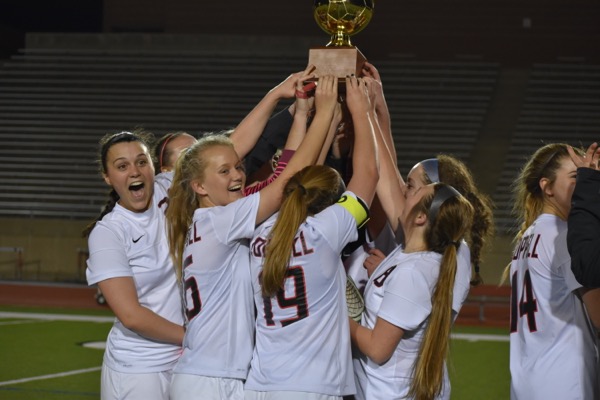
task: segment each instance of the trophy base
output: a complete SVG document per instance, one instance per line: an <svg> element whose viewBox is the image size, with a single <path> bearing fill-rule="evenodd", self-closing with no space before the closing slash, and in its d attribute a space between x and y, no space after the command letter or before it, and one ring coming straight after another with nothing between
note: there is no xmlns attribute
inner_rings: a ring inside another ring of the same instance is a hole
<svg viewBox="0 0 600 400"><path fill-rule="evenodd" d="M361 76L363 67L366 60L365 56L361 53L359 49L353 46L345 46L343 47L317 47L309 49L309 59L308 63L316 67L315 72L317 76L331 75L336 76L341 84L345 84L345 78L350 75Z"/></svg>

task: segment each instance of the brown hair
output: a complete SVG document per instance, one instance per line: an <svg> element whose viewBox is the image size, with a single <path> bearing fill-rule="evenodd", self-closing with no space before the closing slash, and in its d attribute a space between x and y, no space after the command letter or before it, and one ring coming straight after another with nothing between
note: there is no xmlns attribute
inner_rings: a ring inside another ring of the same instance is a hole
<svg viewBox="0 0 600 400"><path fill-rule="evenodd" d="M433 399L441 393L443 386L444 366L447 359L452 321L452 309L453 291L457 266L457 250L461 241L471 227L474 213L474 208L466 198L459 194L445 199L440 205L436 215L432 217L432 204L438 195L450 186L443 183L437 183L434 187L434 193L422 199L420 204L416 205L417 211L428 213L430 217L425 234L425 239L428 249L442 254L439 275L432 298L432 308L416 362L413 368L413 376L409 390L409 397L417 399Z"/></svg>
<svg viewBox="0 0 600 400"><path fill-rule="evenodd" d="M493 203L490 197L478 190L476 183L471 172L465 164L460 160L453 156L445 154L440 154L436 156L438 163L438 167L439 181L452 186L459 192L470 202L474 209L475 213L471 230L466 234L466 240L469 246L471 261L475 273L471 283L474 286L481 284L483 280L480 274L479 268L482 261L482 251L485 246L494 236ZM425 173L426 178L425 183L432 183L429 176Z"/></svg>
<svg viewBox="0 0 600 400"><path fill-rule="evenodd" d="M291 256L294 239L300 225L307 217L318 213L334 203L339 197L339 191L341 180L339 173L330 167L319 165L305 167L290 178L283 190L284 199L277 219L269 235L268 242L266 247L262 273L262 294L270 297L283 287L284 278Z"/></svg>
<svg viewBox="0 0 600 400"><path fill-rule="evenodd" d="M176 167L173 165L168 165L168 160L169 160L173 151L169 149L168 145L172 140L180 136L185 135L189 135L188 133L183 131L179 131L165 134L156 142L153 149L153 153L156 173L160 173L163 167Z"/></svg>
<svg viewBox="0 0 600 400"><path fill-rule="evenodd" d="M97 163L98 163L101 174L106 174L107 170L107 156L108 152L113 145L120 143L139 142L147 148L149 148L153 138L151 133L140 131L129 132L125 131L117 133L110 133L103 136L99 142ZM102 220L102 218L113 210L116 204L120 199L119 195L112 187L108 195L108 199L103 208L99 216L92 222L86 226L82 232L82 237L88 237L98 221Z"/></svg>

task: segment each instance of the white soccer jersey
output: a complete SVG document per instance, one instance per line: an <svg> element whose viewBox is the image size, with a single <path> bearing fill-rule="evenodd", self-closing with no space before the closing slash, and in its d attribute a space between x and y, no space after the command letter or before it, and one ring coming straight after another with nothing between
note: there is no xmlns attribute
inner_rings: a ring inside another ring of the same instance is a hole
<svg viewBox="0 0 600 400"><path fill-rule="evenodd" d="M404 399L408 392L414 366L425 331L432 306L431 300L438 278L442 255L434 252L424 252L404 253L402 247L398 247L380 264L369 280L365 289L365 312L360 324L372 330L379 317L403 329L404 335L388 361L380 366L361 353L354 361L357 389L356 399ZM450 383L445 369L443 389L439 398L448 399L450 394ZM465 298L467 289L461 289L455 285L455 298Z"/></svg>
<svg viewBox="0 0 600 400"><path fill-rule="evenodd" d="M183 320L180 293L174 268L170 257L165 226L164 210L166 203L167 194L162 186L155 184L151 206L147 211L140 213L130 211L117 204L112 211L97 222L89 237L88 243L89 255L86 272L88 284L92 285L104 280L117 277L133 277L140 304L173 323L183 325ZM130 373L142 373L163 371L171 369L177 360L181 350L179 346L157 342L143 337L125 327L117 318L108 336L104 361L108 367L119 372Z"/></svg>
<svg viewBox="0 0 600 400"><path fill-rule="evenodd" d="M367 271L364 267L364 261L369 257L368 249L376 248L387 255L397 246L395 239L394 233L389 224L386 224L375 240L371 240L367 229L366 235L367 239L365 244L359 247L355 250L343 261L347 274L352 278L360 292L362 293L368 280L368 276Z"/></svg>
<svg viewBox="0 0 600 400"><path fill-rule="evenodd" d="M596 344L582 302L573 292L582 286L575 280L570 267L570 257L566 245L567 222L553 215L542 213L526 231L514 252L510 270L511 276L511 323L510 346L511 399L598 399L596 390L597 369Z"/></svg>
<svg viewBox="0 0 600 400"><path fill-rule="evenodd" d="M348 316L345 295L346 276L339 254L346 244L358 238L357 221L348 210L339 204L335 204L303 222L297 232L292 256L284 284L284 290L270 298L263 298L259 277L261 273L266 240L276 220L274 216L257 229L251 245L251 262L254 296L257 311L256 330L256 345L249 374L245 388L256 391L285 391L308 392L334 396L351 395L355 392L352 369ZM344 194L354 197L349 191Z"/></svg>
<svg viewBox="0 0 600 400"><path fill-rule="evenodd" d="M170 188L173 180L174 175L174 171L165 171L167 172L162 172L156 175L155 178L155 182L159 184L165 188L167 190Z"/></svg>
<svg viewBox="0 0 600 400"><path fill-rule="evenodd" d="M184 339L183 354L173 372L211 377L246 379L252 353L254 334L254 313L250 275L248 239L252 237L259 205L260 194L256 193L222 207L200 208L195 211L183 255L183 271L185 307L188 324Z"/></svg>

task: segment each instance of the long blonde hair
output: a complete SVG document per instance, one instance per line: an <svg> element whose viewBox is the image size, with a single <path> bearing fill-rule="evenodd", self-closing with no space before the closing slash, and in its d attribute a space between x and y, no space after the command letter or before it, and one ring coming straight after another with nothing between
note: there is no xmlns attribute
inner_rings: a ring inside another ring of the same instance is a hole
<svg viewBox="0 0 600 400"><path fill-rule="evenodd" d="M203 181L206 168L209 162L203 155L206 150L218 146L234 147L230 139L223 135L209 135L201 139L180 155L177 162L173 180L169 193L169 205L166 212L167 230L171 256L179 277L181 277L183 252L187 238L188 231L193 221L193 215L195 210L200 207L199 198L192 188L191 183L196 180Z"/></svg>
<svg viewBox="0 0 600 400"><path fill-rule="evenodd" d="M284 199L277 219L269 235L268 242L265 249L265 258L261 277L263 295L270 297L283 287L285 275L292 253L294 239L300 225L308 216L316 214L334 203L339 197L339 190L341 183L341 178L338 172L327 166L317 165L319 166L309 166L296 173L285 185L283 193Z"/></svg>
<svg viewBox="0 0 600 400"><path fill-rule="evenodd" d="M551 143L541 147L530 157L521 170L512 187L514 199L512 211L519 224L519 228L514 238L514 244L518 243L527 229L538 217L543 211L545 200L544 193L540 185L541 178L547 178L552 185L556 179L558 169L560 169L562 160L569 157L568 149L568 145L563 143ZM504 269L501 279L501 284L507 281L510 274L510 262ZM577 153L582 154L581 149L574 149Z"/></svg>
<svg viewBox="0 0 600 400"><path fill-rule="evenodd" d="M569 145L562 143L552 143L539 148L529 159L522 169L513 186L514 200L513 209L513 213L517 218L520 224L519 229L515 237L515 241L519 240L525 231L537 218L542 212L544 205L544 193L540 186L540 179L547 178L552 184L556 179L556 174L561 165L562 159L570 157L567 149ZM573 149L577 152L582 152L578 149Z"/></svg>
<svg viewBox="0 0 600 400"><path fill-rule="evenodd" d="M434 185L434 194L422 199L417 210L428 213L430 217L425 234L425 239L428 249L442 254L439 275L432 298L432 309L413 371L413 376L409 390L409 396L418 400L433 399L441 393L443 386L444 364L448 354L450 334L452 323L452 311L453 291L457 266L457 251L461 241L471 227L474 213L474 208L466 198L458 193L443 200L437 211L437 216L432 209L432 203L441 195L451 187L442 183Z"/></svg>

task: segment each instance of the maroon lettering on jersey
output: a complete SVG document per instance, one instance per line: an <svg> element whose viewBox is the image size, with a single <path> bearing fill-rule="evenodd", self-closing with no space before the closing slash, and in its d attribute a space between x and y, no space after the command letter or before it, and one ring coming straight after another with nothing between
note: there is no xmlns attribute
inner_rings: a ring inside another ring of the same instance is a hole
<svg viewBox="0 0 600 400"><path fill-rule="evenodd" d="M168 197L165 197L159 201L158 204L158 208L162 208L163 205L165 205L165 207L164 211L165 213L168 206Z"/></svg>
<svg viewBox="0 0 600 400"><path fill-rule="evenodd" d="M533 235L534 234L523 237L514 251L512 259L515 260L529 258L538 258L537 250L537 246L541 237L541 234ZM533 243L533 247L531 248L532 243Z"/></svg>
<svg viewBox="0 0 600 400"><path fill-rule="evenodd" d="M308 247L306 240L302 231L301 230L299 236L294 238L293 247L293 256L296 257L313 253L314 249Z"/></svg>
<svg viewBox="0 0 600 400"><path fill-rule="evenodd" d="M374 285L377 287L382 287L384 283L391 273L397 266L392 266L380 275L374 279Z"/></svg>
<svg viewBox="0 0 600 400"><path fill-rule="evenodd" d="M532 258L538 258L537 250L537 246L540 240L541 236L541 234L538 234L535 241L533 248L529 256Z"/></svg>
<svg viewBox="0 0 600 400"><path fill-rule="evenodd" d="M201 236L198 232L197 225L196 227L197 222L194 222L193 226L188 233L188 244L191 245L191 244L202 240Z"/></svg>
<svg viewBox="0 0 600 400"><path fill-rule="evenodd" d="M263 257L265 252L265 248L267 241L267 240L261 237L258 237L252 242L251 247L252 254L256 257Z"/></svg>

